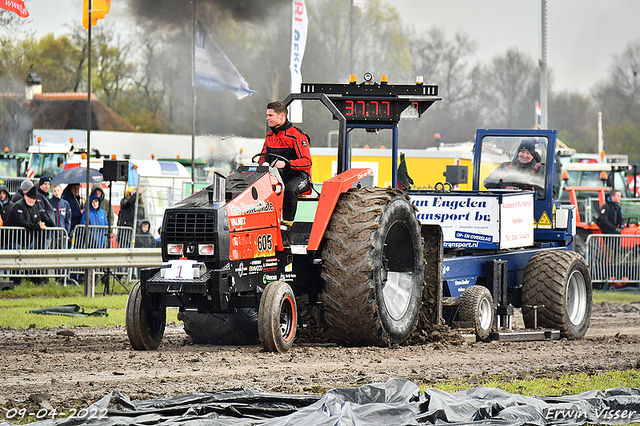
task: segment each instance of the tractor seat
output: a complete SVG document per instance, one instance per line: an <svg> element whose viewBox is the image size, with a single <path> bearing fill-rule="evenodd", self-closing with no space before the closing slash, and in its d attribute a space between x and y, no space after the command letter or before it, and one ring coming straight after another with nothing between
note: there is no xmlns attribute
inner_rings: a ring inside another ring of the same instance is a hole
<svg viewBox="0 0 640 426"><path fill-rule="evenodd" d="M320 193L316 188L312 181L308 190L300 194L299 193L298 199L301 200L311 201L315 201L319 200Z"/></svg>

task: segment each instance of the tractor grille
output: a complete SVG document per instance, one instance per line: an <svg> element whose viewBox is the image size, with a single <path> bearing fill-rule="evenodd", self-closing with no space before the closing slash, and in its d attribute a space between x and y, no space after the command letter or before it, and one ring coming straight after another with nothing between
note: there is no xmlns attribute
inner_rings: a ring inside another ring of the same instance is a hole
<svg viewBox="0 0 640 426"><path fill-rule="evenodd" d="M182 243L186 241L196 243L209 243L214 242L215 238L216 224L216 216L215 212L189 211L168 211L165 220L165 243Z"/></svg>

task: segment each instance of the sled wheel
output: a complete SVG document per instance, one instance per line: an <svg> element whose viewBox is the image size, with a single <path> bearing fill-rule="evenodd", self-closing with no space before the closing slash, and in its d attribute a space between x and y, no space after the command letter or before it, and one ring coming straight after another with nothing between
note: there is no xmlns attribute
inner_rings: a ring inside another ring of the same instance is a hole
<svg viewBox="0 0 640 426"><path fill-rule="evenodd" d="M207 314L190 311L179 312L177 319L183 321L185 333L189 335L194 343L198 343L220 345L251 345L258 344L259 340L257 323L258 311L256 308L239 308L236 313L226 314Z"/></svg>
<svg viewBox="0 0 640 426"><path fill-rule="evenodd" d="M150 310L145 307L142 298L141 285L138 281L132 289L127 300L126 311L126 328L130 343L133 349L138 350L154 350L158 348L162 340L164 334L166 323L166 314L165 307L161 305L159 310Z"/></svg>
<svg viewBox="0 0 640 426"><path fill-rule="evenodd" d="M537 312L538 326L552 328L560 330L561 336L571 339L583 338L589 326L592 306L592 287L591 278L584 258L576 252L561 250L538 252L530 259L525 270L522 289L522 310L524 322L527 328L534 328L534 306L538 306Z"/></svg>
<svg viewBox="0 0 640 426"><path fill-rule="evenodd" d="M322 252L323 265L321 275L324 286L321 297L329 333L337 342L348 345L385 345L404 342L415 328L422 303L424 269L422 236L414 208L402 192L391 188L363 188L350 190L341 195L337 203L325 234Z"/></svg>
<svg viewBox="0 0 640 426"><path fill-rule="evenodd" d="M258 328L260 340L266 351L283 353L288 351L292 346L295 339L298 318L297 317L297 307L293 291L289 285L280 281L276 281L270 283L266 286L261 298L258 314Z"/></svg>
<svg viewBox="0 0 640 426"><path fill-rule="evenodd" d="M474 285L465 289L460 298L459 317L460 321L472 323L478 340L486 340L491 334L494 322L494 317L495 313L492 296L489 290L485 287L478 285Z"/></svg>

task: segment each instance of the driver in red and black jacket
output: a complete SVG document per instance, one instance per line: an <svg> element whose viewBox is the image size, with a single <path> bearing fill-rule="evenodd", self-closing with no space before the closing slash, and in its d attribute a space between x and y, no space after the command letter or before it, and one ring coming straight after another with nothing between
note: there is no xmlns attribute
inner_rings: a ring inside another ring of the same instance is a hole
<svg viewBox="0 0 640 426"><path fill-rule="evenodd" d="M287 118L288 111L286 105L278 100L268 104L266 122L271 129L266 136L260 158L260 163L266 162L270 164L275 162L274 166L279 169L285 186L283 205L283 216L281 227L284 239L294 221L297 208L298 196L309 191L312 183L311 177L312 161L310 150L310 139L308 135L290 123ZM287 159L289 164L275 156L271 156L268 154L276 154Z"/></svg>

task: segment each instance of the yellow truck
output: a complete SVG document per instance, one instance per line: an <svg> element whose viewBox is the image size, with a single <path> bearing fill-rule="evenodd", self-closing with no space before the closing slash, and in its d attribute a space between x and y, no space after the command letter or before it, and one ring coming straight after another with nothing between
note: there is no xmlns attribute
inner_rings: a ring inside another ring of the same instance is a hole
<svg viewBox="0 0 640 426"><path fill-rule="evenodd" d="M446 165L455 165L468 166L468 170L472 170L472 159L473 155L471 149L405 149L400 151L405 154L405 159L408 173L414 182L410 189L433 189L436 183L445 181ZM374 176L374 184L379 187L391 186L392 167L391 154L391 149L373 148L368 149L362 148L352 148L351 167L356 168L371 168ZM326 148L312 147L311 151L313 163L312 174L314 182L322 182L336 175L337 165L337 148ZM458 189L471 190L471 180L466 184L460 184Z"/></svg>

